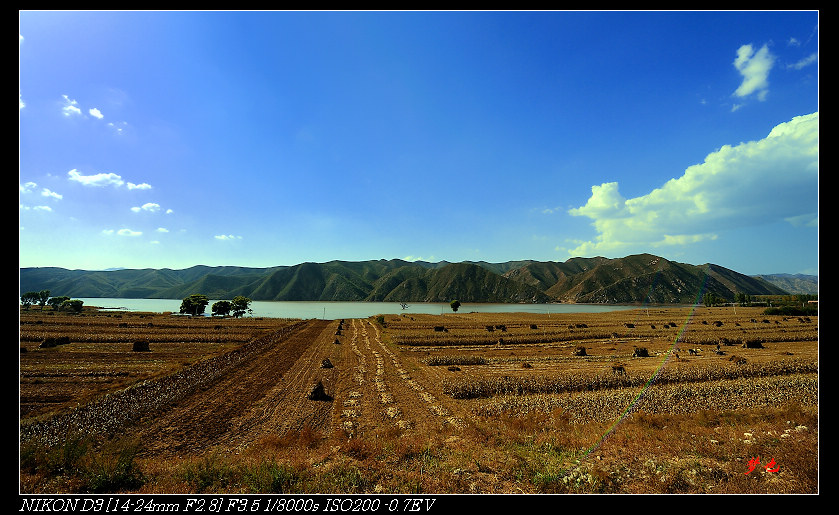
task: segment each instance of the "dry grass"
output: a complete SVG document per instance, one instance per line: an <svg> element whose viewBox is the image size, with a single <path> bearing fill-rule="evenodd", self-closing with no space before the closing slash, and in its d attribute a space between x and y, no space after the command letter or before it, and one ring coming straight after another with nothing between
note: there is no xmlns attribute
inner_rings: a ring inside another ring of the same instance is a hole
<svg viewBox="0 0 839 515"><path fill-rule="evenodd" d="M467 313L384 317L385 327L373 319L332 322L305 338L274 379L259 369L263 392L241 407L218 433L202 435L171 426L171 437L162 433L123 445L134 460L104 483L116 491L151 493L818 493L818 320L764 316L759 309L687 309L667 308L595 314L544 315ZM146 315L64 317L21 313L21 424L71 412L75 402L100 399L140 383L183 385L166 378L251 348L250 358L231 363L220 379L266 355L267 349L291 346L276 334L285 327L293 335L293 322L276 320L196 320ZM65 440L60 456L34 438L22 445L21 492L81 492L92 487L87 470L104 459L105 434ZM188 414L209 406L231 386L208 382L194 393L178 398L178 408ZM191 450L176 458L157 453L148 438L168 438L168 448L192 437ZM322 380L331 401L307 400L305 389ZM39 349L44 338L69 336L70 343ZM132 352L133 341L150 341L150 352ZM771 459L780 468L775 473L764 469ZM626 376L611 371L616 364L625 366ZM638 357L637 348L646 348L650 357ZM761 462L747 475L752 458ZM339 328L341 345L332 344ZM334 368L320 367L327 358Z"/></svg>

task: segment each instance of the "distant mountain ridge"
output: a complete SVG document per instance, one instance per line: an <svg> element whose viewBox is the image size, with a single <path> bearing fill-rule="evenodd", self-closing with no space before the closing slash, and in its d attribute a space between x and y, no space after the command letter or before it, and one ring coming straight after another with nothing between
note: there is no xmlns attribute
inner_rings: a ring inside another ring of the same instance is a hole
<svg viewBox="0 0 839 515"><path fill-rule="evenodd" d="M52 296L179 299L199 292L213 299L228 299L241 294L257 301L344 301L445 302L457 299L463 302L519 303L571 302L582 303L691 303L701 301L702 294L710 292L732 301L736 292L754 295L791 293L773 282L774 276L750 277L714 264L693 265L674 262L647 253L619 258L572 258L564 262L514 261L501 263L467 262L456 263L391 260L309 262L296 265L262 268L200 265L184 269L124 269L104 271L71 270L51 267L20 268L20 292L50 290Z"/></svg>

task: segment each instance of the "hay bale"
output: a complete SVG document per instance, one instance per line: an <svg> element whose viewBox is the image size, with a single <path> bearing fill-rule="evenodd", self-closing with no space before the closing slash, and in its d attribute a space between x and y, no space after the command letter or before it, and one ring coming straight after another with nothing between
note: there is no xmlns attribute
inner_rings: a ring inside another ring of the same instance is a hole
<svg viewBox="0 0 839 515"><path fill-rule="evenodd" d="M318 401L330 401L333 399L326 392L322 381L318 381L310 390L308 395L308 399Z"/></svg>
<svg viewBox="0 0 839 515"><path fill-rule="evenodd" d="M58 337L48 337L43 340L39 346L41 348L50 348L55 347L59 345L64 345L70 343L69 337L65 336Z"/></svg>
<svg viewBox="0 0 839 515"><path fill-rule="evenodd" d="M133 344L132 351L137 352L148 352L150 351L149 342L147 341L135 341Z"/></svg>
<svg viewBox="0 0 839 515"><path fill-rule="evenodd" d="M649 353L647 348L643 347L636 347L633 353L633 357L649 357Z"/></svg>
<svg viewBox="0 0 839 515"><path fill-rule="evenodd" d="M583 346L579 346L575 348L574 355L577 356L587 356L586 348Z"/></svg>
<svg viewBox="0 0 839 515"><path fill-rule="evenodd" d="M328 358L325 358L322 362L321 364L321 368L333 368L333 364L331 362Z"/></svg>
<svg viewBox="0 0 839 515"><path fill-rule="evenodd" d="M745 365L747 362L747 360L741 356L733 355L729 358L729 361L731 361L738 365Z"/></svg>

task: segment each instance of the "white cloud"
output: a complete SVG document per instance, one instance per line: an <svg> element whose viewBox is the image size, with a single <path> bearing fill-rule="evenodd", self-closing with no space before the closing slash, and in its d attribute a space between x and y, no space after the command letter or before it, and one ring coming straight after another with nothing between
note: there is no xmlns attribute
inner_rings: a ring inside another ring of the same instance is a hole
<svg viewBox="0 0 839 515"><path fill-rule="evenodd" d="M59 200L63 198L63 196L46 188L44 188L41 192L41 196L47 197L51 197Z"/></svg>
<svg viewBox="0 0 839 515"><path fill-rule="evenodd" d="M112 173L102 173L86 176L81 174L75 169L68 172L69 179L72 181L78 182L86 186L90 186L101 187L111 185L119 187L125 183L119 175Z"/></svg>
<svg viewBox="0 0 839 515"><path fill-rule="evenodd" d="M102 119L104 116L99 109L95 108L91 108L88 112L92 116L98 119Z"/></svg>
<svg viewBox="0 0 839 515"><path fill-rule="evenodd" d="M52 210L52 208L48 206L35 206L31 209L38 211L46 211L51 212Z"/></svg>
<svg viewBox="0 0 839 515"><path fill-rule="evenodd" d="M798 61L798 62L787 65L788 70L789 69L799 70L817 62L818 60L818 53L812 53L812 54Z"/></svg>
<svg viewBox="0 0 839 515"><path fill-rule="evenodd" d="M775 62L775 56L770 53L767 45L763 45L759 50L755 51L751 44L747 44L740 47L737 52L737 56L734 61L733 64L743 77L743 80L739 87L735 90L734 95L738 97L746 97L756 92L759 100L765 100L768 93L768 75Z"/></svg>
<svg viewBox="0 0 839 515"><path fill-rule="evenodd" d="M19 189L20 193L28 193L34 190L34 189L38 185L34 182L30 181L23 184L19 185Z"/></svg>
<svg viewBox="0 0 839 515"><path fill-rule="evenodd" d="M620 194L617 181L593 186L591 196L584 206L569 210L570 215L590 217L598 234L594 241L579 242L570 255L596 255L636 248L643 249L664 246L681 246L716 238L722 230L782 221L797 225L817 224L819 129L818 112L796 118L775 127L765 139L732 145L727 145L708 155L702 163L688 167L681 177L672 179L660 187L643 196L627 199Z"/></svg>
<svg viewBox="0 0 839 515"><path fill-rule="evenodd" d="M217 235L213 237L215 238L215 239L224 241L237 240L242 239L242 237L241 236L229 235Z"/></svg>
<svg viewBox="0 0 839 515"><path fill-rule="evenodd" d="M62 110L65 116L79 115L83 114L81 110L78 106L78 101L70 99L67 95L63 95L64 101L65 99L65 104Z"/></svg>
<svg viewBox="0 0 839 515"><path fill-rule="evenodd" d="M436 258L432 255L427 257L409 255L404 257L403 256L403 260L412 262L416 261L435 262Z"/></svg>
<svg viewBox="0 0 839 515"><path fill-rule="evenodd" d="M113 173L102 173L90 175L82 175L76 168L68 172L69 179L74 182L78 182L86 186L94 186L96 187L111 186L119 187L125 184L128 190L147 190L152 189L152 186L146 183L137 184L129 182L125 182L120 175Z"/></svg>
<svg viewBox="0 0 839 515"><path fill-rule="evenodd" d="M115 130L118 134L123 132L123 130L127 127L127 123L125 122L120 122L116 123L111 122L107 123L107 125Z"/></svg>
<svg viewBox="0 0 839 515"><path fill-rule="evenodd" d="M115 234L119 236L125 236L134 237L141 236L142 232L138 231L134 231L130 229L125 228L115 231L112 229L106 229L102 231L102 233L109 236Z"/></svg>
<svg viewBox="0 0 839 515"><path fill-rule="evenodd" d="M161 227L160 227L156 229L156 232L163 233L168 233L169 231L168 229Z"/></svg>
<svg viewBox="0 0 839 515"><path fill-rule="evenodd" d="M133 207L130 209L134 212L146 211L149 212L158 212L161 208L160 204L152 203L146 203L141 206L137 207Z"/></svg>

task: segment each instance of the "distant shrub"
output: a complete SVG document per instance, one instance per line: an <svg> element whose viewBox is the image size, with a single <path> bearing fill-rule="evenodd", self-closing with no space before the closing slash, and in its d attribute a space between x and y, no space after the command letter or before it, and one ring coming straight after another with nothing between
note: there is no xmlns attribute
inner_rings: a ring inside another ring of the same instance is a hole
<svg viewBox="0 0 839 515"><path fill-rule="evenodd" d="M50 348L71 343L69 337L65 336L62 336L60 337L48 337L44 339L40 345L40 348Z"/></svg>
<svg viewBox="0 0 839 515"><path fill-rule="evenodd" d="M818 308L809 306L805 307L785 306L779 307L769 307L762 312L766 315L801 316L814 316L818 315Z"/></svg>

